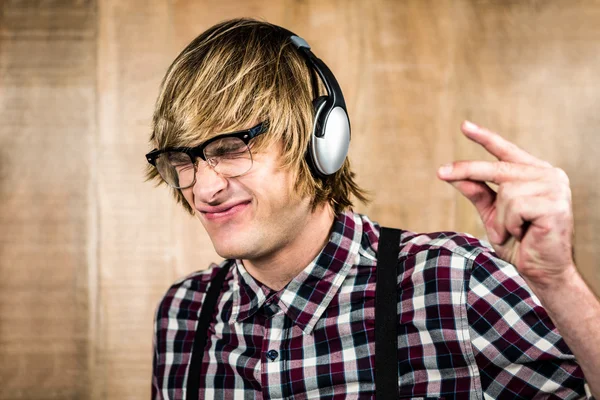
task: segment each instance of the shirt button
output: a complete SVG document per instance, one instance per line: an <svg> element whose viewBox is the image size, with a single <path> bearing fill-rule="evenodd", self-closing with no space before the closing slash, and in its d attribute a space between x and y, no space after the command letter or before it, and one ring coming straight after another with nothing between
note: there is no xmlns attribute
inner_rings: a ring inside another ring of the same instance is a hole
<svg viewBox="0 0 600 400"><path fill-rule="evenodd" d="M269 350L267 353L267 357L272 361L274 361L278 356L278 352L275 350Z"/></svg>

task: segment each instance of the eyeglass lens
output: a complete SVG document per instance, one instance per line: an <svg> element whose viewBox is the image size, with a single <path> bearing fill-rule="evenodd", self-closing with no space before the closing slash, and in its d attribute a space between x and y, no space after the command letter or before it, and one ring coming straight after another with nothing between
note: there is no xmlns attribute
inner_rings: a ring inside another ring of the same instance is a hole
<svg viewBox="0 0 600 400"><path fill-rule="evenodd" d="M241 139L234 137L227 137L210 143L204 150L204 155L206 159L206 163L222 176L229 177L233 177L241 175L249 171L252 166L252 157L249 148ZM161 154L156 161L156 166L163 179L171 186L175 188L186 188L192 186L195 182L196 172L194 164L191 158L188 154L181 152L167 152Z"/></svg>

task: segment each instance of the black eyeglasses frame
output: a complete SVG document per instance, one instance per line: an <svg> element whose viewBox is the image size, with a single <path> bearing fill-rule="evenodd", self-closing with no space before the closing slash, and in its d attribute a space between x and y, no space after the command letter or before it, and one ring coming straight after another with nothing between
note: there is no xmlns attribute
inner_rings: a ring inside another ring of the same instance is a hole
<svg viewBox="0 0 600 400"><path fill-rule="evenodd" d="M249 141L267 131L268 126L268 122L262 122L251 128L234 132L221 134L210 139L195 147L169 147L161 149L154 149L145 155L147 162L156 167L156 160L161 154L169 152L181 152L189 155L194 164L198 156L203 160L206 161L204 154L204 149L211 143L217 140L229 137L235 137L241 139L248 146Z"/></svg>

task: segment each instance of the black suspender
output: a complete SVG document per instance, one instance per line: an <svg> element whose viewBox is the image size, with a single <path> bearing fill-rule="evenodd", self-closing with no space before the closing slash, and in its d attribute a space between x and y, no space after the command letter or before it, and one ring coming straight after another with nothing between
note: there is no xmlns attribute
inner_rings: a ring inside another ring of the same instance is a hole
<svg viewBox="0 0 600 400"><path fill-rule="evenodd" d="M396 399L398 391L397 341L397 308L398 300L397 293L398 261L400 237L401 231L396 229L381 227L377 260L376 279L375 324L375 380L376 396L378 400ZM201 366L202 360L207 341L208 328L216 309L217 302L225 278L232 263L227 263L217 274L211 283L202 306L195 334L189 370L187 376L186 400L198 400Z"/></svg>
<svg viewBox="0 0 600 400"><path fill-rule="evenodd" d="M375 379L376 399L398 399L398 366L397 357L398 339L397 335L398 317L397 309L398 303L397 285L398 275L397 271L401 230L381 227L379 240L376 273L375 331Z"/></svg>
<svg viewBox="0 0 600 400"><path fill-rule="evenodd" d="M231 263L226 263L219 271L210 285L203 304L196 329L188 374L186 396L186 400L198 400L199 388L199 379L201 371L201 367L204 350L206 346L208 329L214 313L216 310L217 301L225 278L229 270Z"/></svg>

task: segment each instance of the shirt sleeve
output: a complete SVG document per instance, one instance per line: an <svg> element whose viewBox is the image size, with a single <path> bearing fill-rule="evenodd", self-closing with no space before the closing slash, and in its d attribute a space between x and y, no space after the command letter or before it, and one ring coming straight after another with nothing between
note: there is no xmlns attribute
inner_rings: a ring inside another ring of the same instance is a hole
<svg viewBox="0 0 600 400"><path fill-rule="evenodd" d="M159 351L160 339L159 335L160 331L159 327L160 321L160 312L162 301L158 306L155 313L154 320L153 348L152 376L151 397L152 400L162 400L162 397L159 385L159 377L164 374L158 370L161 368L165 368L159 365Z"/></svg>
<svg viewBox="0 0 600 400"><path fill-rule="evenodd" d="M532 399L539 398L566 399L583 398L592 399L584 379L583 372L566 344L537 298L513 266L496 257L494 253L486 249L474 256L468 288L467 311L471 340L485 398L502 399Z"/></svg>

